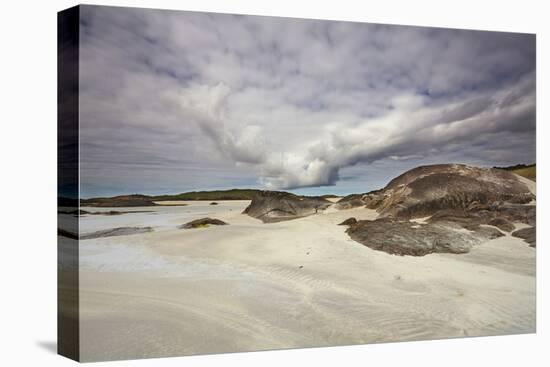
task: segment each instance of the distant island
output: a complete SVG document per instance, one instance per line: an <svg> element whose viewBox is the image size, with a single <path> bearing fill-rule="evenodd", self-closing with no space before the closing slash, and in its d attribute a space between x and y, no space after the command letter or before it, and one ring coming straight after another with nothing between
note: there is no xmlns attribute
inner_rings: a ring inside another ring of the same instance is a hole
<svg viewBox="0 0 550 367"><path fill-rule="evenodd" d="M100 207L133 207L152 206L159 205L155 202L170 201L194 201L199 200L203 201L228 200L250 200L261 190L251 189L232 189L228 190L200 191L187 192L178 194L168 195L159 195L155 196L136 194L126 195L122 195L111 197L101 197L85 199L80 200L81 206Z"/></svg>
<svg viewBox="0 0 550 367"><path fill-rule="evenodd" d="M138 194L124 195L109 197L99 197L80 200L80 206L99 207L133 207L156 206L157 202L178 201L207 201L240 200L251 200L263 190L253 189L231 189L227 190L195 191L169 195L160 195L154 196ZM329 194L319 196L326 199L339 197L337 195ZM290 196L295 194L288 193Z"/></svg>

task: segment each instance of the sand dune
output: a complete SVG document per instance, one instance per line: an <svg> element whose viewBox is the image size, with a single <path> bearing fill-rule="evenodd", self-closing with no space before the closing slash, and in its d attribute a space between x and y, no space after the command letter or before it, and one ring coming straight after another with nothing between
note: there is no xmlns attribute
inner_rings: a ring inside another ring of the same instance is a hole
<svg viewBox="0 0 550 367"><path fill-rule="evenodd" d="M201 214L212 209L207 202L190 202L188 207L171 208L169 228L149 233L89 240L81 242L81 353L84 360L99 360L337 345L530 332L535 332L535 250L519 239L508 235L477 246L468 255L432 254L422 257L400 257L373 250L351 240L337 224L351 216L361 219L374 219L378 213L364 208L334 211L286 222L266 224L241 213L248 202L220 202L211 216L225 221L230 225L181 231L175 226L188 221L191 209Z"/></svg>

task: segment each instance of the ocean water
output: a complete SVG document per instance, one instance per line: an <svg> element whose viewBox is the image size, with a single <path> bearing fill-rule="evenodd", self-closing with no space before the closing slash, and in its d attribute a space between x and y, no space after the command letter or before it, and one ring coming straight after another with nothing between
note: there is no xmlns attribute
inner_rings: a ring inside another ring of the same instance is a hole
<svg viewBox="0 0 550 367"><path fill-rule="evenodd" d="M173 229L189 221L209 216L214 216L219 213L230 211L242 212L247 205L249 201L221 201L216 205L209 205L210 201L199 201L195 202L187 202L188 206L166 206L144 207L122 208L105 208L83 207L79 209L91 212L101 212L118 211L137 212L117 215L84 215L80 217L80 235L87 234L98 231L120 227L143 227L147 226L152 227L155 231L159 231ZM143 210L145 213L138 213Z"/></svg>
<svg viewBox="0 0 550 367"><path fill-rule="evenodd" d="M192 261L180 256L176 258L159 255L144 243L143 235L134 235L118 236L81 240L79 244L79 269L86 271L111 272L146 272L154 277L173 276L184 277L191 276L224 273L227 278L234 274L233 270L217 266L214 273L211 264ZM81 207L81 209L90 212L127 211L136 213L128 213L117 215L84 215L80 217L80 231L81 235L119 227L152 227L155 232L175 230L181 225L189 221L205 217L215 217L221 213L232 211L239 213L248 205L248 201L232 201L218 202L220 205L210 205L209 201L203 202L191 202L186 206L167 206L124 208L103 208Z"/></svg>

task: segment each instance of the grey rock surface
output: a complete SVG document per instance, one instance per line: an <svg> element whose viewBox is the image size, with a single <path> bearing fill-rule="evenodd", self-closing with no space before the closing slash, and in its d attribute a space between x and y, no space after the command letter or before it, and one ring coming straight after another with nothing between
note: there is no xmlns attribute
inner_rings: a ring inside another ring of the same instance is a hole
<svg viewBox="0 0 550 367"><path fill-rule="evenodd" d="M361 206L378 210L380 217L373 221L359 221L349 227L346 231L352 239L374 249L384 251L391 254L421 256L435 252L464 253L469 251L472 246L491 239L503 236L503 232L513 232L514 236L523 238L535 247L534 229L530 228L514 232L517 222L534 226L536 222L536 206L529 204L536 198L519 176L504 170L479 168L455 164L442 164L415 168L395 178L383 189L363 194L356 194L345 197L334 206L339 209L347 209ZM415 218L428 218L423 222L410 222Z"/></svg>
<svg viewBox="0 0 550 367"><path fill-rule="evenodd" d="M338 224L338 225L342 225L349 226L356 224L357 222L356 218L352 217L351 217Z"/></svg>
<svg viewBox="0 0 550 367"><path fill-rule="evenodd" d="M472 247L485 241L503 236L498 229L484 227L471 231L456 225L412 222L407 220L388 218L380 218L375 220L362 220L350 226L346 231L352 239L370 248L396 255L422 256L432 253L451 253L460 254L469 252Z"/></svg>
<svg viewBox="0 0 550 367"><path fill-rule="evenodd" d="M197 219L184 224L179 227L181 229L189 229L206 227L210 225L227 225L228 223L218 219L206 217L206 218Z"/></svg>
<svg viewBox="0 0 550 367"><path fill-rule="evenodd" d="M536 247L536 227L530 227L528 228L524 228L516 231L512 233L512 236L524 239L527 243L529 243L530 247Z"/></svg>
<svg viewBox="0 0 550 367"><path fill-rule="evenodd" d="M504 170L480 168L456 164L441 164L439 165L421 166L406 172L391 181L384 189L370 192L365 194L356 194L345 197L336 204L336 208L343 209L361 206L378 210L382 216L390 216L400 218L414 218L432 215L442 209L469 209L477 206L491 204L498 202L509 204L526 204L535 198L526 185L514 174Z"/></svg>
<svg viewBox="0 0 550 367"><path fill-rule="evenodd" d="M261 220L265 223L268 223L295 219L319 213L329 207L332 203L324 198L320 197L312 197L300 196L285 192L269 191L261 191L252 200L250 204L242 213Z"/></svg>

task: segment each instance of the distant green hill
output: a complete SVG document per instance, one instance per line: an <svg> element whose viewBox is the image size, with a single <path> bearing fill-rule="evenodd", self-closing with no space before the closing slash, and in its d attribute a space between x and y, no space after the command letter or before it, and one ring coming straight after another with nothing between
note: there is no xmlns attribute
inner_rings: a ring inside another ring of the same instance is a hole
<svg viewBox="0 0 550 367"><path fill-rule="evenodd" d="M534 181L536 181L536 165L533 165L528 167L515 169L511 171L521 176L525 177Z"/></svg>
<svg viewBox="0 0 550 367"><path fill-rule="evenodd" d="M519 175L525 177L534 181L536 181L536 164L527 165L523 164L519 164L517 165L506 167L493 167L495 168L510 171Z"/></svg>
<svg viewBox="0 0 550 367"><path fill-rule="evenodd" d="M131 207L156 206L155 202L164 201L181 201L186 200L190 201L197 200L211 201L220 200L252 200L253 196L261 190L245 189L233 189L229 190L198 191L169 195L162 195L154 196L134 194L132 195L123 195L111 197L103 197L83 199L80 202L82 206L102 207Z"/></svg>
<svg viewBox="0 0 550 367"><path fill-rule="evenodd" d="M156 206L155 202L168 201L211 201L234 200L252 200L256 194L264 190L250 189L232 189L228 190L194 191L177 194L161 195L154 196L137 194L127 195L123 195L111 197L102 197L83 199L80 202L81 206L102 207L129 207ZM322 195L323 198L338 197L334 195ZM289 195L298 196L294 194L286 193ZM310 196L301 196L305 198Z"/></svg>
<svg viewBox="0 0 550 367"><path fill-rule="evenodd" d="M154 206L155 204L153 200L150 196L133 194L135 195L124 195L107 198L99 198L81 199L80 203L81 206L104 207L135 207L150 206Z"/></svg>
<svg viewBox="0 0 550 367"><path fill-rule="evenodd" d="M166 195L152 196L151 199L155 201L189 200L251 200L261 190L249 189L232 189L228 190L200 191L187 192L171 195Z"/></svg>

